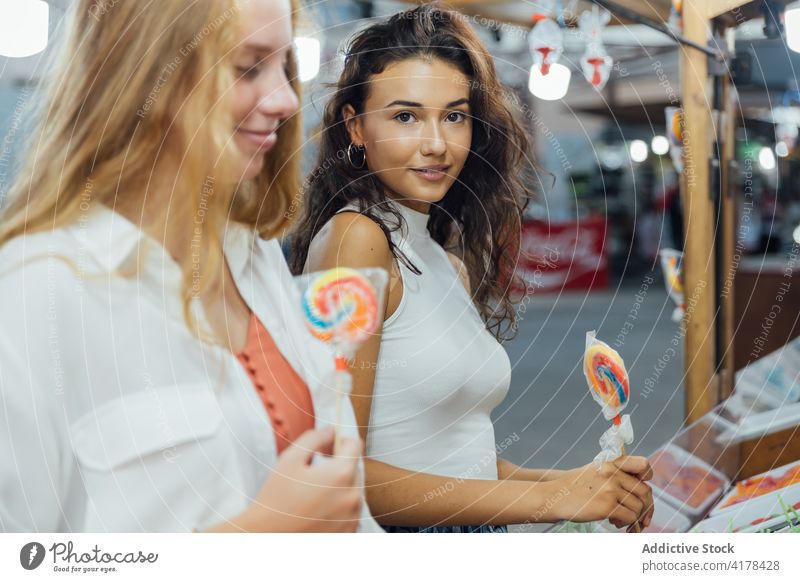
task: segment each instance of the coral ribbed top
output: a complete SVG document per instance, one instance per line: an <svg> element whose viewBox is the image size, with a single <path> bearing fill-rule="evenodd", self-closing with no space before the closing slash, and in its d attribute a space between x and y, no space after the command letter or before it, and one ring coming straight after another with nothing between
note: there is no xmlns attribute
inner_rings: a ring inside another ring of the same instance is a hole
<svg viewBox="0 0 800 582"><path fill-rule="evenodd" d="M251 313L246 344L236 355L246 370L265 407L273 427L278 454L307 430L314 428L315 420L313 404L308 387L279 350L268 331L254 313Z"/></svg>

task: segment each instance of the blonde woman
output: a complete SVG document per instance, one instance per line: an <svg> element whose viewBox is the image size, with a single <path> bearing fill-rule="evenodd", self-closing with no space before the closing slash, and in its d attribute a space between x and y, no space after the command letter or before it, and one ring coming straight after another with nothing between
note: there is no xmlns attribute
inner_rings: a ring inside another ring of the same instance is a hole
<svg viewBox="0 0 800 582"><path fill-rule="evenodd" d="M345 531L378 529L362 500L358 436L353 428L337 455L331 457L333 405L324 384L333 365L325 347L308 336L296 306L298 298L275 237L286 228L289 207L297 190L298 101L291 44L294 9L288 0L161 2L114 2L98 12L96 0L79 0L72 5L66 32L40 101L30 153L10 191L0 230L0 491L0 531ZM352 410L345 424L353 426Z"/></svg>

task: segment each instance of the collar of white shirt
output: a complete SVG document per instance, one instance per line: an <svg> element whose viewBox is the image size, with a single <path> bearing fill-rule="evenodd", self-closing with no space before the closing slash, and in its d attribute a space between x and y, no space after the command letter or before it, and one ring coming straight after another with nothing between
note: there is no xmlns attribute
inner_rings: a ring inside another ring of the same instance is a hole
<svg viewBox="0 0 800 582"><path fill-rule="evenodd" d="M95 204L89 212L76 222L68 226L64 229L80 242L82 251L90 255L97 265L105 271L113 271L123 268L140 257L144 247L158 254L161 268L180 271L180 267L161 244L123 215L101 204ZM225 254L235 279L242 275L247 264L248 252L255 250L256 233L243 224L231 220L227 225L223 237L223 245Z"/></svg>
<svg viewBox="0 0 800 582"><path fill-rule="evenodd" d="M252 229L241 223L229 221L223 234L224 254L240 294L250 308L270 332L275 343L294 369L300 373L312 391L327 380L333 367L333 355L328 346L317 340L308 332L300 310L300 297L277 240L264 240ZM88 255L103 272L126 271L140 263L140 284L150 287L161 299L173 304L168 313L173 318L182 318L179 292L182 281L181 267L162 245L123 215L103 205L95 205L84 218L64 229L78 239L80 255ZM205 321L199 299L193 302L194 312L201 322Z"/></svg>

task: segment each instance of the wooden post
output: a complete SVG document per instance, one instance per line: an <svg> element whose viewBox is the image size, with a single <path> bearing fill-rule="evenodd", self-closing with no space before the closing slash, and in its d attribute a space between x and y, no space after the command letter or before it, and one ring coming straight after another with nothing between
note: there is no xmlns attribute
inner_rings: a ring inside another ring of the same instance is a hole
<svg viewBox="0 0 800 582"><path fill-rule="evenodd" d="M709 166L712 133L711 128L711 105L709 97L707 55L690 47L680 46L681 62L680 74L683 99L685 168L681 178L686 239L684 260L685 326L685 420L690 423L704 415L718 402L717 378L714 372L715 310L714 206L710 195ZM707 44L709 33L709 22L705 16L704 0L690 0L683 3L684 36L703 45Z"/></svg>
<svg viewBox="0 0 800 582"><path fill-rule="evenodd" d="M755 0L699 0L697 1L703 4L702 8L705 12L705 16L708 20L728 12L733 11L745 5L753 2Z"/></svg>
<svg viewBox="0 0 800 582"><path fill-rule="evenodd" d="M734 354L735 312L734 308L735 276L739 261L735 259L736 233L738 218L736 195L733 190L736 184L735 161L735 129L737 120L738 100L737 101L729 70L722 78L722 100L720 169L721 175L720 227L722 231L721 268L721 315L720 319L722 344L720 386L719 396L722 401L729 397L734 388L735 366ZM729 49L733 49L733 31L729 30Z"/></svg>

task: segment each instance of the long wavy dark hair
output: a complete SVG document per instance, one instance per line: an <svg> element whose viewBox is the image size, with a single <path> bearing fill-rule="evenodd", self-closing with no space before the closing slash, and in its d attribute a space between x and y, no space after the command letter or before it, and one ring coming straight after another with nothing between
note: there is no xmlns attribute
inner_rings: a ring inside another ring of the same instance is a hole
<svg viewBox="0 0 800 582"><path fill-rule="evenodd" d="M473 123L472 143L464 166L456 181L439 203L431 205L428 230L435 241L462 259L468 272L474 301L489 330L499 339L507 339L515 334L515 289L520 289L515 280L515 264L519 252L522 215L533 193L528 187L535 163L528 158L531 142L514 112L513 100L499 82L491 56L463 16L431 5L423 5L400 13L360 31L351 41L347 49L343 71L325 108L320 135L319 158L304 185L304 204L294 232L290 264L295 273L302 273L313 237L344 206L351 204L380 225L387 237L393 256L417 273L417 269L392 242L390 233L402 225L402 216L388 205L383 185L365 164L363 168L355 168L343 154L351 143L342 112L344 106L350 103L357 115L363 113L371 77L382 72L388 65L410 58L440 59L455 66L470 80L469 102ZM384 209L382 216L375 212L376 208Z"/></svg>

